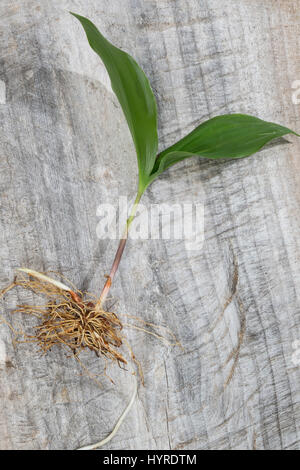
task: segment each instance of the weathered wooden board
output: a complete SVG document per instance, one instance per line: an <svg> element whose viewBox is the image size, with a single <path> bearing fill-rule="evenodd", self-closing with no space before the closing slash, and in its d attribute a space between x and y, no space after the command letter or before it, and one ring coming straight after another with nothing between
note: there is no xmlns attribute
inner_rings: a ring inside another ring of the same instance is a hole
<svg viewBox="0 0 300 470"><path fill-rule="evenodd" d="M245 112L300 130L300 105L292 104L292 83L300 77L300 0L146 0L80 0L72 1L2 0L0 6L0 114L1 118L0 175L0 235L1 287L11 280L17 267L60 271L81 288L99 292L111 263L117 242L97 239L98 205L135 193L137 170L131 138L101 62L89 48L79 23L66 12L70 9L91 18L112 41L134 55L149 76L159 103L159 131L162 148L208 117L227 112ZM205 240L202 250L187 251L184 240L129 241L112 293L116 311L138 316L171 327L185 349L173 349L146 335L129 329L128 336L144 369L146 386L139 388L138 400L117 435L106 447L112 449L300 449L300 369L294 355L300 339L300 175L300 142L290 136L291 144L272 147L249 159L224 164L193 160L175 167L150 187L144 203L193 201L205 206ZM131 394L133 384L131 375L111 367L116 386L104 379L102 389L83 374L78 364L63 351L54 350L45 358L30 345L13 345L11 331L3 324L0 329L0 448L5 449L73 449L106 436ZM7 295L1 311L7 316L16 304L33 300L31 294L20 291ZM82 358L92 371L101 373L103 365L99 359L87 355ZM30 327L34 320L18 316L13 319L14 326Z"/></svg>

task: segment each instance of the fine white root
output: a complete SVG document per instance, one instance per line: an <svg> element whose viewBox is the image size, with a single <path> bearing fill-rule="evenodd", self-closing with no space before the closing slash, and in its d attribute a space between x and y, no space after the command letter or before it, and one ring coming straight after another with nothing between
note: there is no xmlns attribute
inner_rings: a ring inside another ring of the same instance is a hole
<svg viewBox="0 0 300 470"><path fill-rule="evenodd" d="M62 283L47 276L43 274L30 269L24 268L19 268L16 270L23 272L44 282L47 282L53 285L59 289L71 292L72 291L69 287Z"/></svg>
<svg viewBox="0 0 300 470"><path fill-rule="evenodd" d="M131 409L133 405L136 398L138 386L138 382L136 376L135 379L134 390L130 401L120 417L117 422L113 430L106 438L99 442L88 446L82 447L76 450L94 450L104 445L110 441L116 434L125 418Z"/></svg>

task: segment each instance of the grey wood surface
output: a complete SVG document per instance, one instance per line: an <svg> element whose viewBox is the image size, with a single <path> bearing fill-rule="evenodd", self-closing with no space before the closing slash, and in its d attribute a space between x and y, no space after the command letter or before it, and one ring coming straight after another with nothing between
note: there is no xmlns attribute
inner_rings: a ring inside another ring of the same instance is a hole
<svg viewBox="0 0 300 470"><path fill-rule="evenodd" d="M100 292L118 241L97 239L98 204L134 195L137 176L135 154L126 124L100 59L90 50L80 24L66 12L70 9L91 18L110 40L133 55L147 72L158 100L160 141L163 148L210 116L230 112L244 112L300 130L300 106L292 103L292 83L300 77L300 0L119 0L53 0L46 2L31 0L0 0L0 115L1 119L0 146L0 286L8 284L18 266L63 272L80 288ZM127 335L145 371L145 387L140 387L136 403L116 437L105 448L116 449L300 449L300 367L295 359L300 335L300 242L299 141L289 136L290 144L271 147L249 159L224 163L190 160L172 169L151 186L144 199L144 204L188 200L205 205L205 241L201 250L187 251L183 240L130 240L112 291L116 312L129 314L170 327L185 349L174 349L142 333L128 329ZM103 378L102 388L85 376L76 361L58 348L43 357L32 345L13 345L11 331L3 324L0 328L0 449L73 449L107 436L129 398L134 383L131 375L111 366L109 372L116 382L115 387ZM6 296L0 308L9 320L11 310L19 303L35 301L30 293L19 290ZM102 360L87 354L81 358L93 373L103 371ZM35 322L30 317L14 316L13 325L29 329Z"/></svg>

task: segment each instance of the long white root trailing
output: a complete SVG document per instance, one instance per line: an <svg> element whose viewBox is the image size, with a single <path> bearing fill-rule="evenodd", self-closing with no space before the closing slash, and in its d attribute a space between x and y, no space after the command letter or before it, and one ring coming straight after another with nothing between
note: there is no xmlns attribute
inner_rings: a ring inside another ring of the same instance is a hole
<svg viewBox="0 0 300 470"><path fill-rule="evenodd" d="M136 376L135 379L134 390L131 398L129 403L128 404L120 417L117 422L112 432L105 438L99 442L94 444L79 448L79 449L76 450L94 450L101 447L110 441L115 436L119 429L122 423L131 409L135 401L137 395L138 383Z"/></svg>

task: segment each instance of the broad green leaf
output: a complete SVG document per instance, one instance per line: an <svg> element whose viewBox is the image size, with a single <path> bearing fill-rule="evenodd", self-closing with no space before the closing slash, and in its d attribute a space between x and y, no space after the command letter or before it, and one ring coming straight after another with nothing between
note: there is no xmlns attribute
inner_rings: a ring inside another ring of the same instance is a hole
<svg viewBox="0 0 300 470"><path fill-rule="evenodd" d="M103 36L92 22L86 18L71 12L81 23L85 31L89 43L91 47L101 58L105 66L110 77L112 88L118 98L126 118L135 146L137 155L139 170L139 189L142 193L148 183L149 178L155 162L158 144L157 129L157 112L156 101L147 77L142 70L131 56L114 46Z"/></svg>
<svg viewBox="0 0 300 470"><path fill-rule="evenodd" d="M151 182L158 176L169 167L186 158L193 156L198 156L213 159L231 159L247 157L261 149L267 143L273 139L283 136L290 133L298 135L288 128L250 116L241 114L232 114L230 115L224 115L213 118L200 125L188 135L158 155L152 174Z"/></svg>

